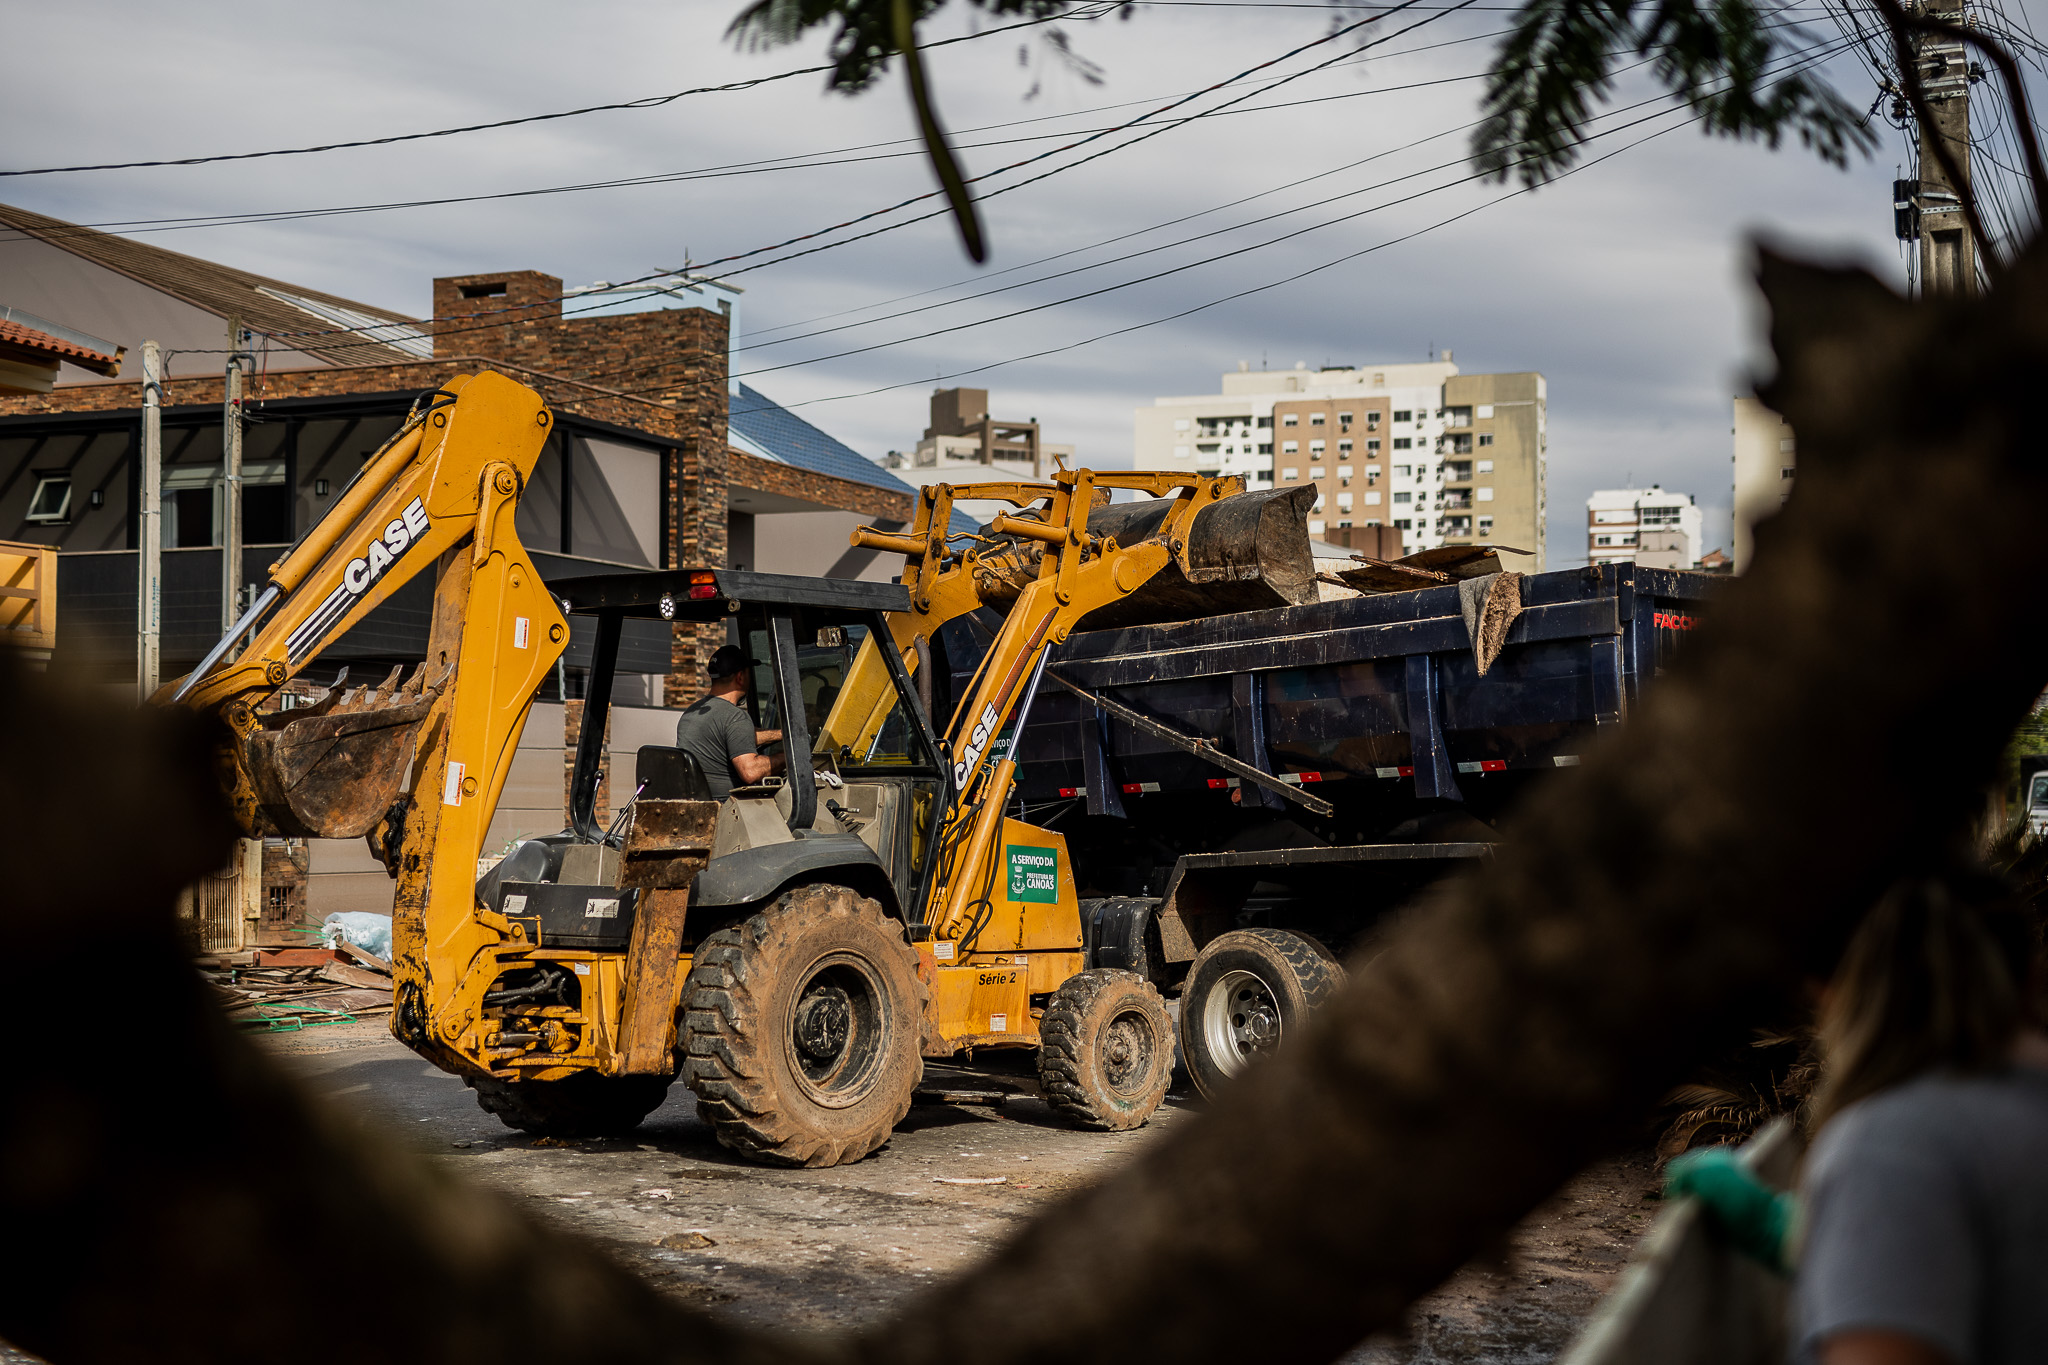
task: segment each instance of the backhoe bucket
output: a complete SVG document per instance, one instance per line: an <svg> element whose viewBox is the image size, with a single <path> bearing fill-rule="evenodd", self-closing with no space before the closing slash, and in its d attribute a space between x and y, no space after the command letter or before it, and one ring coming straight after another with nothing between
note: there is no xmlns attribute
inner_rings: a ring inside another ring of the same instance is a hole
<svg viewBox="0 0 2048 1365"><path fill-rule="evenodd" d="M1314 484L1241 493L1210 503L1195 516L1186 548L1187 572L1172 564L1129 595L1088 614L1083 623L1087 629L1190 620L1210 615L1307 604L1317 600L1314 563L1305 522L1317 496ZM1128 547L1157 536L1173 500L1168 497L1094 508L1089 514L1088 531ZM1020 540L1009 550L984 556L983 596L994 603L1007 602L1037 575L1044 548L1036 541Z"/></svg>
<svg viewBox="0 0 2048 1365"><path fill-rule="evenodd" d="M323 699L310 708L263 715L262 728L249 737L243 756L265 822L280 836L309 838L352 838L366 835L386 813L398 795L414 754L417 732L438 699L442 684L426 687L422 664L404 686L398 685L402 670L395 668L378 688L359 687L344 696L341 677Z"/></svg>

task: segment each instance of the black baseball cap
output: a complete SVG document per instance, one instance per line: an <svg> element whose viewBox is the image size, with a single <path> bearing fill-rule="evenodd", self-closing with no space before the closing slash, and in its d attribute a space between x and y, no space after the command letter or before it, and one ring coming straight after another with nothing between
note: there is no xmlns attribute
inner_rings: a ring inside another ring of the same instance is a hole
<svg viewBox="0 0 2048 1365"><path fill-rule="evenodd" d="M725 677L759 665L760 661L750 657L738 647L728 644L717 649L711 657L707 666L708 676L715 679Z"/></svg>

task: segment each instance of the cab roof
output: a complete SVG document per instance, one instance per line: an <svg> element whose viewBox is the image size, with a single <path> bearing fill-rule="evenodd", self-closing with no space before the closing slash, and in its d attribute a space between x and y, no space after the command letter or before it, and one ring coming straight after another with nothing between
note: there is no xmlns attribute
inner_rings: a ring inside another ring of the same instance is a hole
<svg viewBox="0 0 2048 1365"><path fill-rule="evenodd" d="M634 618L708 621L725 619L735 608L728 604L831 608L861 612L909 610L909 591L900 584L765 573L717 568L697 568L604 575L551 580L547 586L568 614L613 615ZM707 585L716 591L702 593Z"/></svg>

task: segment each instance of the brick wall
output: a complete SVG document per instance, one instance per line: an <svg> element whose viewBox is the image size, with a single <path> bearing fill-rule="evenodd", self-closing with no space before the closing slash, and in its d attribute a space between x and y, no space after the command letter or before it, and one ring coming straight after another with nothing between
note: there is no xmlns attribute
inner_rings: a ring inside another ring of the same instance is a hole
<svg viewBox="0 0 2048 1365"><path fill-rule="evenodd" d="M510 355L525 337L544 326L560 324L563 280L531 270L434 279L433 286L433 317L425 326L434 335L436 357L479 354Z"/></svg>

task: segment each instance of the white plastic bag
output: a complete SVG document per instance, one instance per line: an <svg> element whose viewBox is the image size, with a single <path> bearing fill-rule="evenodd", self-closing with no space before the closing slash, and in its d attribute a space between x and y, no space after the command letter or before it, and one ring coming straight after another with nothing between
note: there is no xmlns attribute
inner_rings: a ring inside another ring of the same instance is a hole
<svg viewBox="0 0 2048 1365"><path fill-rule="evenodd" d="M322 928L322 940L330 948L342 939L387 962L391 957L392 918L388 915L365 912L337 912L325 917Z"/></svg>

